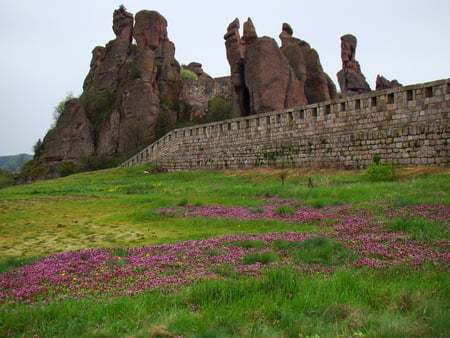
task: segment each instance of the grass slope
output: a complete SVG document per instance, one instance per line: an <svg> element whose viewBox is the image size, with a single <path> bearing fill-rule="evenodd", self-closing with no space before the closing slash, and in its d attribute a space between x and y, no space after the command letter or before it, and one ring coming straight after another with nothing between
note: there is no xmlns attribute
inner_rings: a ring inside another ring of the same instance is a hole
<svg viewBox="0 0 450 338"><path fill-rule="evenodd" d="M170 336L221 337L225 336L284 337L299 336L342 337L417 336L444 337L450 333L448 322L448 265L431 260L417 267L402 263L385 268L359 267L345 263L350 256L362 254L358 243L348 246L354 238L349 237L346 248L321 234L334 235L343 221L337 214L319 221L291 222L288 217L298 217L297 207L324 211L336 206L365 211L390 232L405 234L405 240L418 245L434 247L439 244L444 254L448 247L448 223L425 209L415 209L411 214L409 206L448 206L450 186L449 171L445 169L402 169L394 182L370 182L363 172L343 172L288 170L223 171L152 174L144 174L145 166L72 175L68 177L0 190L0 271L10 271L50 254L97 248L121 248L126 256L129 248L192 240L201 240L227 234L255 234L289 232L303 233L320 239L291 244L285 241L273 242L267 252L267 242L258 241L244 242L237 247L246 252L241 263L245 266L263 266L257 276L237 273L228 264L213 272L220 278L200 280L169 293L158 290L132 296L108 296L99 301L90 298L72 299L57 302L50 299L43 305L10 304L0 310L0 335L35 336ZM213 213L185 217L186 210L207 210L215 205L224 208L246 207L247 217L219 217ZM273 197L296 201L294 205L282 205L272 212L279 217L257 218ZM300 273L280 263L287 257L295 263L316 267L308 272ZM332 270L317 268L331 266Z"/></svg>

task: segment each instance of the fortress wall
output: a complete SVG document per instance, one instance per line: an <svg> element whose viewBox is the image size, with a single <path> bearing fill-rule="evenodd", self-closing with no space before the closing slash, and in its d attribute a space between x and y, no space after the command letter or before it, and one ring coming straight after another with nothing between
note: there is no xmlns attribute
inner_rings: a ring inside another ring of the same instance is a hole
<svg viewBox="0 0 450 338"><path fill-rule="evenodd" d="M382 161L404 166L431 165L445 166L449 164L450 135L449 131L450 103L450 79L379 91L300 107L179 129L172 131L122 164L128 166L149 163L170 171L230 168L246 168L260 166L283 166L337 168L359 168L371 164L374 156L380 156Z"/></svg>

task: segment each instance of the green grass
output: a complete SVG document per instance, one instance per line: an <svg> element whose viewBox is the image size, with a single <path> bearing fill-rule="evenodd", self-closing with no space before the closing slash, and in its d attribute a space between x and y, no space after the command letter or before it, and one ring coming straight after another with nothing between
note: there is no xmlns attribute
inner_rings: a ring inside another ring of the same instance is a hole
<svg viewBox="0 0 450 338"><path fill-rule="evenodd" d="M290 246L289 249L296 250L296 257L302 262L307 263L329 265L334 266L344 262L352 256L352 252L342 246L342 244L331 238L327 237L313 237L307 239L300 243L296 243Z"/></svg>
<svg viewBox="0 0 450 338"><path fill-rule="evenodd" d="M418 217L397 217L387 222L389 227L389 228L395 231L399 231L407 233L412 239L421 240L436 240L449 237L449 231L448 227L444 225L440 222Z"/></svg>
<svg viewBox="0 0 450 338"><path fill-rule="evenodd" d="M187 337L226 336L261 337L288 337L309 336L332 337L342 336L349 337L412 337L416 336L443 337L449 332L448 313L448 287L444 293L437 292L447 277L446 273L427 274L419 278L407 270L401 271L390 270L376 273L365 270L338 270L335 274L298 277L297 273L288 268L277 268L266 272L262 278L246 278L222 280L209 280L195 284L171 296L158 292L132 297L115 298L106 302L68 300L37 307L18 306L12 311L2 312L1 317L0 332L7 333L59 337L126 336L149 337L182 335Z"/></svg>
<svg viewBox="0 0 450 338"><path fill-rule="evenodd" d="M429 337L445 337L450 335L448 270L426 265L420 270L405 266L381 270L345 268L341 263L352 259L352 253L336 240L320 235L331 230L333 219L322 225L315 223L293 224L279 220L262 219L254 220L179 216L187 205L209 205L246 206L254 216L264 211L261 207L269 196L298 200L300 204L316 207L348 204L381 217L388 229L406 234L411 240L424 241L448 240L448 227L441 222L419 217L398 217L386 219L383 212L385 208L397 208L410 205L450 205L450 182L448 169L396 169L395 181L372 182L363 171L344 172L289 170L282 186L279 170L246 170L145 174L146 166L78 174L59 179L0 189L0 273L10 271L49 254L81 249L111 247L116 256L126 257L125 248L212 237L224 234L293 231L308 233L312 236L301 243L278 241L266 248L262 240L236 242L236 246L258 250L244 258L246 264L265 264L263 276L256 277L239 275L230 267L225 265L215 268L220 279L197 282L174 293L156 291L131 297L115 297L98 300L79 299L32 306L19 304L0 311L0 336L85 337L166 337L180 335L187 337ZM294 253L299 263L333 266L337 270L333 273L298 273L289 267L272 267L269 263L283 261L279 251ZM290 215L295 209L285 206L276 213ZM157 213L157 209L172 209L174 213ZM217 251L211 249L210 256L218 255ZM313 183L313 189L308 186L309 178Z"/></svg>

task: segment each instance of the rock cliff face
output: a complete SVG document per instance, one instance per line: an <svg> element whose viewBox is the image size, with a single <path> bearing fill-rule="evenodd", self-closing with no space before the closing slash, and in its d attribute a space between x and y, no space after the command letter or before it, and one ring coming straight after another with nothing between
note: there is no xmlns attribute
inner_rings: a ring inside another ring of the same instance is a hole
<svg viewBox="0 0 450 338"><path fill-rule="evenodd" d="M41 159L45 160L45 164L52 165L61 163L63 160L75 162L79 159L80 155L90 156L95 152L93 136L93 126L87 117L86 113L79 99L73 99L65 103L65 108L58 121L57 126L48 132L44 140L43 146L40 157Z"/></svg>
<svg viewBox="0 0 450 338"><path fill-rule="evenodd" d="M237 18L229 24L226 34L224 35L227 59L230 66L231 81L233 101L233 113L235 117L250 115L249 98L249 94L248 89L245 85L244 74L244 47L241 43L240 33L239 35L240 23Z"/></svg>
<svg viewBox="0 0 450 338"><path fill-rule="evenodd" d="M293 37L293 30L287 23L283 24L280 36L282 43L281 49L271 37L258 37L254 26L250 18L244 25L242 38L239 34L239 20L235 19L228 27L227 32L224 36L227 56L231 72L233 92L233 108L235 116L242 116L309 104L331 99L337 96L336 87L328 75L323 71L318 54L308 43Z"/></svg>
<svg viewBox="0 0 450 338"><path fill-rule="evenodd" d="M287 59L304 89L303 88L308 104L320 102L335 98L337 95L336 87L331 79L323 70L318 53L305 41L293 37L293 30L289 24L285 23L282 26L282 31L279 36L282 43L281 50Z"/></svg>
<svg viewBox="0 0 450 338"><path fill-rule="evenodd" d="M180 73L180 66L174 56L176 46L168 39L167 22L158 12L145 10L137 13L135 18L122 7L113 13L113 28L116 38L103 47L94 47L89 72L83 84L83 92L79 99L68 102L56 125L44 138L42 150L36 160L37 164L56 165L66 161L78 164L82 156L128 156L138 151L156 139L159 127L164 134L168 125L174 124L176 113L174 108L178 105L183 83ZM132 44L135 38L136 45Z"/></svg>

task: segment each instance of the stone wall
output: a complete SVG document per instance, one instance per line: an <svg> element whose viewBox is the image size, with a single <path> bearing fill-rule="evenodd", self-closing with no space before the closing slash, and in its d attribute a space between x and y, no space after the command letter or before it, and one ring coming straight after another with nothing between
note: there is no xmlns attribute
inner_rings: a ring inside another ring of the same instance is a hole
<svg viewBox="0 0 450 338"><path fill-rule="evenodd" d="M449 162L450 137L449 128L450 104L450 79L437 81L368 93L311 105L174 130L121 165L128 166L149 163L170 171L225 168L243 168L278 165L302 167L345 168L358 168L370 165L375 154L380 156L383 162L391 162L396 165L408 166L427 165L447 166Z"/></svg>

